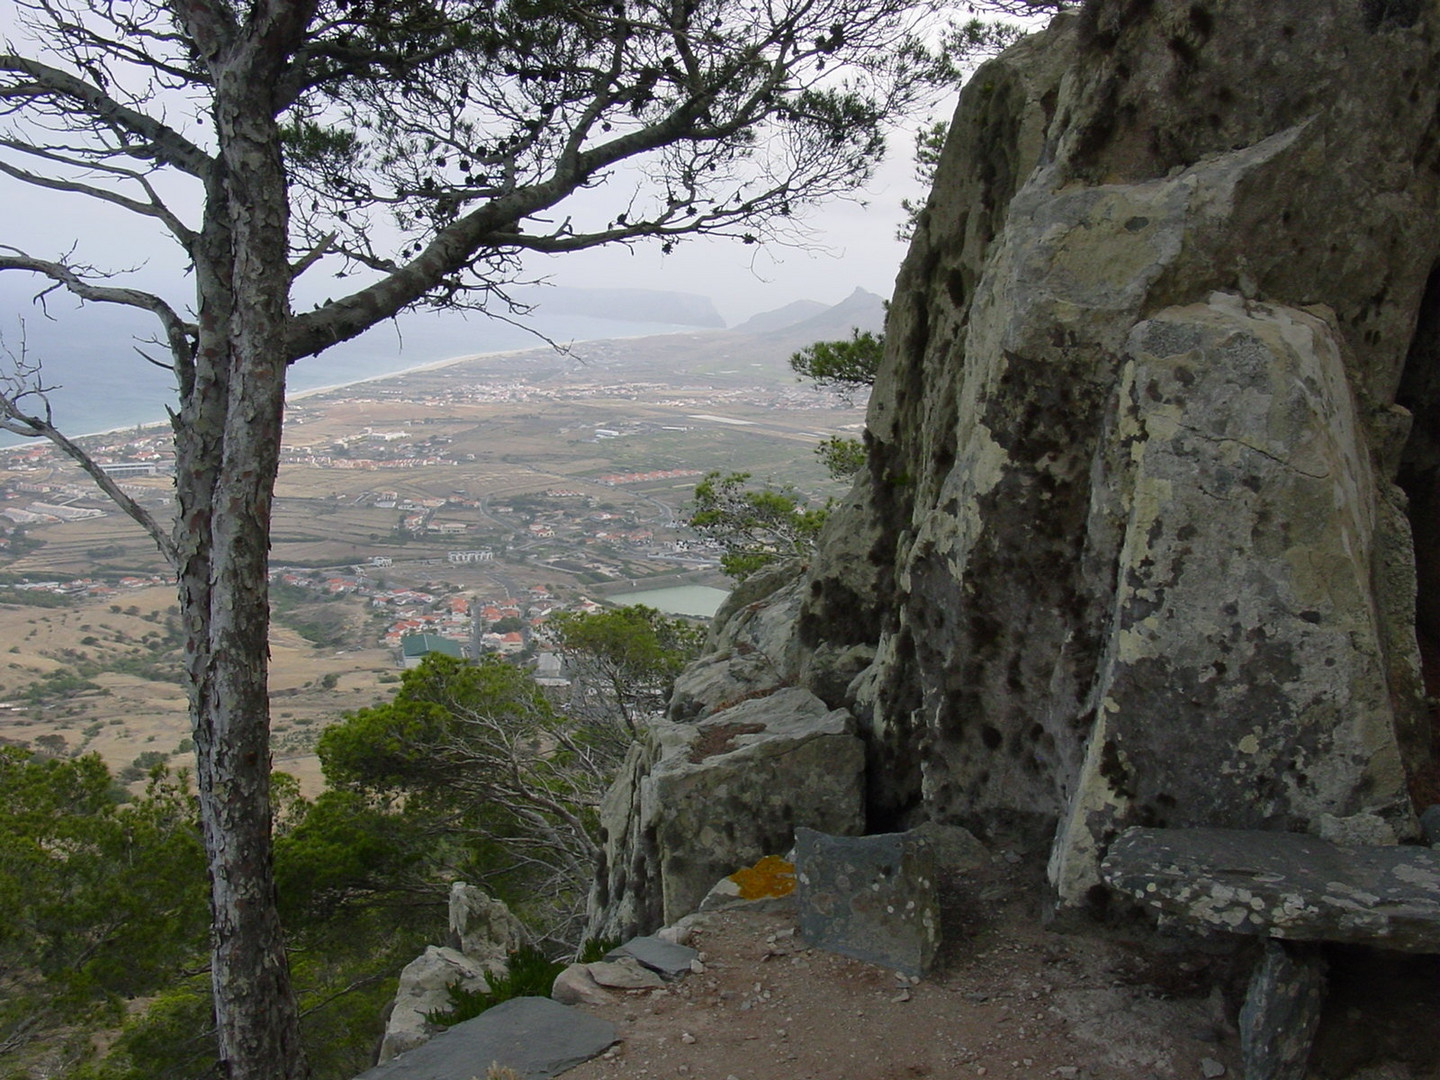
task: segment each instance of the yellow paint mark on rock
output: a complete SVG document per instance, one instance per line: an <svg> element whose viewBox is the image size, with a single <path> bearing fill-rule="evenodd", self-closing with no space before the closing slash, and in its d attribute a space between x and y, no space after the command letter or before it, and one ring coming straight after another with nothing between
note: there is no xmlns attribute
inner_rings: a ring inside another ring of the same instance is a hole
<svg viewBox="0 0 1440 1080"><path fill-rule="evenodd" d="M796 877L794 864L777 856L767 855L759 860L753 867L744 868L729 876L729 880L738 885L741 899L752 900L783 897L790 894L796 888Z"/></svg>

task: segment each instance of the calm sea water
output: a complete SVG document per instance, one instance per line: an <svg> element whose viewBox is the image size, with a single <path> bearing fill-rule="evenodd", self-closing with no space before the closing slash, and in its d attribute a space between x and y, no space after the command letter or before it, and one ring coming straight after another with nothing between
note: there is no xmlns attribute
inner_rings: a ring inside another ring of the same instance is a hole
<svg viewBox="0 0 1440 1080"><path fill-rule="evenodd" d="M175 401L172 373L147 361L140 353L163 359L163 348L143 341L154 333L151 324L125 311L92 305L54 322L27 317L23 330L25 353L32 362L38 360L56 426L72 436L162 422ZM360 338L291 365L288 382L291 393L388 375L454 357L478 353L544 347L544 341L515 326L477 316L415 315L376 327ZM624 322L574 316L555 316L533 321L536 328L557 343L668 333L690 328ZM10 371L19 347L13 321L3 334L10 356L0 356L0 376ZM0 446L24 442L21 437L0 431Z"/></svg>

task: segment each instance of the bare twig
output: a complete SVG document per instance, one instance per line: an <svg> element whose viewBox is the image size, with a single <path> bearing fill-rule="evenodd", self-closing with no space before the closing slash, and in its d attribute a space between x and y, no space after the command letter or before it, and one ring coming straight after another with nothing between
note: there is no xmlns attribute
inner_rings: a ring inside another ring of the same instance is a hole
<svg viewBox="0 0 1440 1080"><path fill-rule="evenodd" d="M178 556L174 542L152 515L127 494L85 450L55 427L45 388L39 381L39 364L28 359L23 339L18 352L4 347L16 372L4 381L11 383L10 389L0 392L0 429L29 438L45 438L76 462L120 509L147 531L171 566L176 565ZM27 397L32 397L44 404L43 416L24 410L19 403Z"/></svg>

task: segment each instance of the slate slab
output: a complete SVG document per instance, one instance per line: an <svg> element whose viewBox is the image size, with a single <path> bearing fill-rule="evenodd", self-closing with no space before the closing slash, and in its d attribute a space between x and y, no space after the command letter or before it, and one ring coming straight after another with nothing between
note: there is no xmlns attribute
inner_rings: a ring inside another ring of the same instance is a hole
<svg viewBox="0 0 1440 1080"><path fill-rule="evenodd" d="M423 1044L361 1074L354 1080L471 1080L483 1076L491 1064L507 1065L527 1080L547 1080L601 1053L617 1040L615 1025L544 997L522 997L506 1001L475 1018L456 1025Z"/></svg>
<svg viewBox="0 0 1440 1080"><path fill-rule="evenodd" d="M796 828L797 907L801 933L807 943L913 976L923 975L932 963L939 944L939 918L933 852L925 840L902 832L858 837L832 836L804 828Z"/></svg>
<svg viewBox="0 0 1440 1080"><path fill-rule="evenodd" d="M606 959L612 960L622 956L631 957L647 968L669 979L677 978L689 973L691 962L699 957L698 951L690 947L665 941L655 936L647 935L634 938L607 954Z"/></svg>
<svg viewBox="0 0 1440 1080"><path fill-rule="evenodd" d="M1413 846L1341 846L1308 835L1251 830L1131 828L1113 842L1100 868L1103 879L1112 887L1164 913L1228 931L1287 939L1357 943L1415 952L1440 952L1440 850Z"/></svg>

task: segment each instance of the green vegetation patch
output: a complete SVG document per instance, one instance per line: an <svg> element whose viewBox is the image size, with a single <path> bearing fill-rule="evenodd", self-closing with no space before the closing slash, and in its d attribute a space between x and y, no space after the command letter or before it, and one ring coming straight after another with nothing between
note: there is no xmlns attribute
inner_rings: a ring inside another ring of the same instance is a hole
<svg viewBox="0 0 1440 1080"><path fill-rule="evenodd" d="M506 972L502 975L486 972L486 988L470 990L457 980L446 986L450 1008L426 1013L427 1021L448 1028L471 1018L512 998L528 996L549 997L555 980L566 967L565 962L552 960L532 946L524 946L507 957Z"/></svg>

